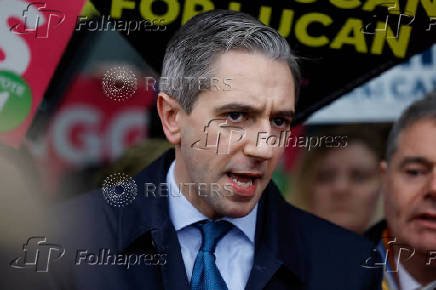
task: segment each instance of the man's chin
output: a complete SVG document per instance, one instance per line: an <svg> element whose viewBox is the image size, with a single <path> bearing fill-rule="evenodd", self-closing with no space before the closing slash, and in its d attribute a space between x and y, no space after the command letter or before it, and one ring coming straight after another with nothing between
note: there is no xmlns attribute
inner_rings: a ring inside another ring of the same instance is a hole
<svg viewBox="0 0 436 290"><path fill-rule="evenodd" d="M394 231L391 231L392 236L396 238L394 245L400 245L398 246L404 245L404 246L416 251L416 253L425 254L432 250L436 250L436 233L431 232L427 232L417 231L412 228L408 228L408 230L403 231L396 235Z"/></svg>
<svg viewBox="0 0 436 290"><path fill-rule="evenodd" d="M247 211L243 212L233 212L228 214L227 217L232 218L242 218L248 215L251 211Z"/></svg>
<svg viewBox="0 0 436 290"><path fill-rule="evenodd" d="M221 215L224 216L231 218L241 218L246 216L252 211L255 206L255 203L253 206L252 202L231 202L230 201L231 205L227 205L226 208L221 211Z"/></svg>
<svg viewBox="0 0 436 290"><path fill-rule="evenodd" d="M413 243L412 247L414 247L416 251L423 253L428 253L428 252L436 249L436 236L434 235L424 235L418 239L414 240Z"/></svg>

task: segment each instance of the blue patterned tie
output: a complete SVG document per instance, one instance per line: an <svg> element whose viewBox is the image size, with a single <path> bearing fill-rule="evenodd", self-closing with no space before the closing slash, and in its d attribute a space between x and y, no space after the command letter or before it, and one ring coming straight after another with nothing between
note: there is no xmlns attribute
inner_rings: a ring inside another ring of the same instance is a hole
<svg viewBox="0 0 436 290"><path fill-rule="evenodd" d="M215 256L214 254L216 245L221 238L234 227L231 223L222 220L220 221L201 221L193 225L201 230L202 234L202 244L195 261L191 281L191 290L228 290L227 286L220 273L215 263Z"/></svg>

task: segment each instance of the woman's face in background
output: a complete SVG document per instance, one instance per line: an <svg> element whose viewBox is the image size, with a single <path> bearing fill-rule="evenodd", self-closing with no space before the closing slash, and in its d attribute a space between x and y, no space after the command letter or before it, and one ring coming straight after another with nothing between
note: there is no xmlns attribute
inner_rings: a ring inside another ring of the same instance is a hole
<svg viewBox="0 0 436 290"><path fill-rule="evenodd" d="M317 169L315 172L315 177L313 185L310 191L311 200L308 201L311 206L310 211L315 214L334 223L351 230L362 234L367 228L373 218L379 196L379 188L380 184L378 168L378 161L375 153L360 141L349 142L347 147L340 149L334 149L329 151L321 158Z"/></svg>

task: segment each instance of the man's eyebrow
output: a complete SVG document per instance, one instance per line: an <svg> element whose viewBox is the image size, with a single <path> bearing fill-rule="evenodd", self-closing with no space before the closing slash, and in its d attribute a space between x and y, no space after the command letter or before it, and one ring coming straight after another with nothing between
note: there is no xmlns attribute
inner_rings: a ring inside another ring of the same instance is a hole
<svg viewBox="0 0 436 290"><path fill-rule="evenodd" d="M233 111L249 112L256 113L260 113L263 111L262 110L249 105L237 103L231 103L218 107L214 110L216 114L220 114L224 112ZM280 116L287 117L293 119L296 113L292 110L288 111L286 110L282 110L280 111L273 111L272 114L274 116Z"/></svg>
<svg viewBox="0 0 436 290"><path fill-rule="evenodd" d="M250 105L237 103L229 103L216 108L215 109L215 114L219 114L230 111L235 111L248 112L259 113L262 111L261 110Z"/></svg>
<svg viewBox="0 0 436 290"><path fill-rule="evenodd" d="M400 164L400 167L403 167L411 163L419 163L426 166L431 166L432 164L433 163L429 160L421 156L408 156L403 159Z"/></svg>
<svg viewBox="0 0 436 290"><path fill-rule="evenodd" d="M287 117L291 119L293 119L295 115L295 111L292 110L288 111L275 111L271 114L275 116L280 116Z"/></svg>

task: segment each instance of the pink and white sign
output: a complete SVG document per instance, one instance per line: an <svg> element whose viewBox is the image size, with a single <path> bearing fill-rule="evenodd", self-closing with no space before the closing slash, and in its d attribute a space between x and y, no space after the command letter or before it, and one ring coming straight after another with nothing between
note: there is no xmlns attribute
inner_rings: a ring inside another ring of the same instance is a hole
<svg viewBox="0 0 436 290"><path fill-rule="evenodd" d="M17 0L0 0L0 141L15 146L19 145L29 126L48 86L49 82L72 34L78 16L83 8L85 0L64 1L48 0L31 1Z"/></svg>

